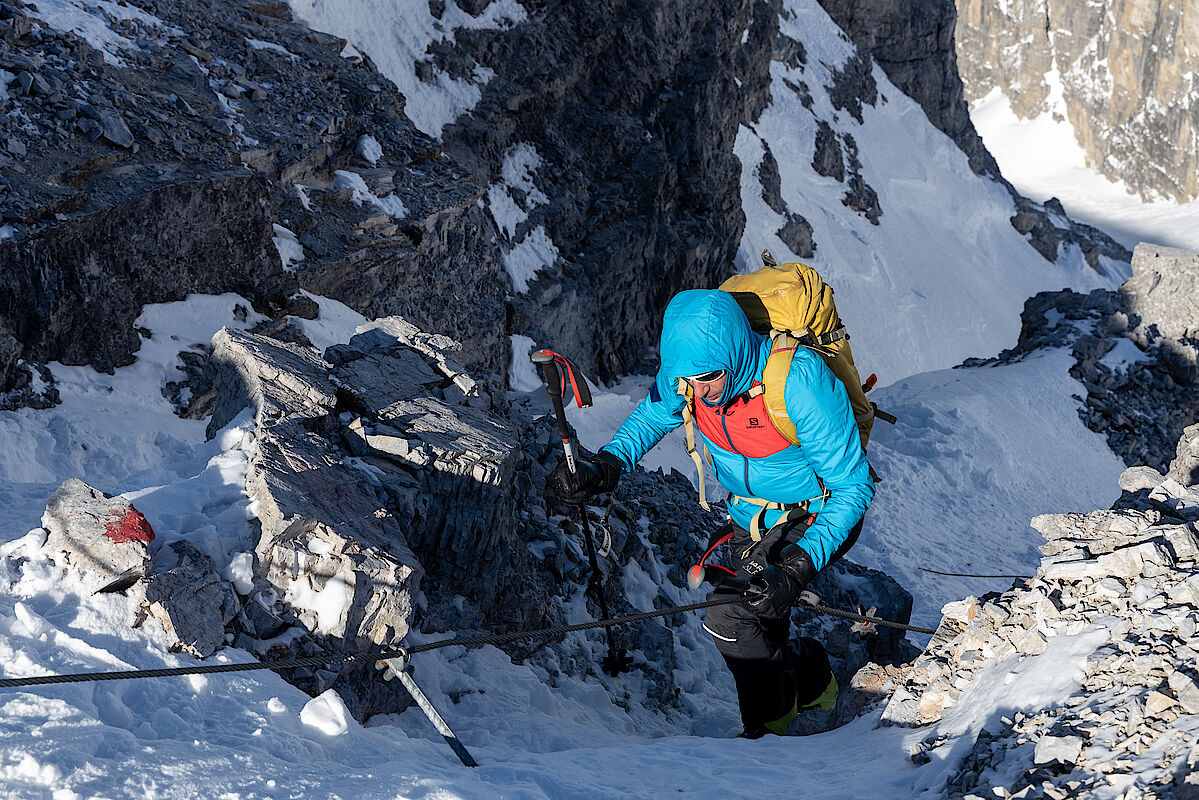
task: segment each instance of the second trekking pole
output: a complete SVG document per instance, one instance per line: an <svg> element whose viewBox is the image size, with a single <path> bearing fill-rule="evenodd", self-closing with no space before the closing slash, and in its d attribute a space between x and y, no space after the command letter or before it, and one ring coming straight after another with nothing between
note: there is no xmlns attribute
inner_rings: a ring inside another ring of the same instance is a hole
<svg viewBox="0 0 1199 800"><path fill-rule="evenodd" d="M555 414L559 436L562 442L566 463L572 475L577 473L577 465L566 418L563 400L565 389L562 372L566 370L579 407L591 406L591 398L585 382L572 363L562 355L549 350L540 350L531 354L530 359L542 368ZM610 619L594 543L585 504L580 504L579 509L591 574L590 586L597 600L603 621ZM608 653L601 664L604 671L613 677L630 669L631 659L623 648L617 648L613 640L612 631L607 631Z"/></svg>

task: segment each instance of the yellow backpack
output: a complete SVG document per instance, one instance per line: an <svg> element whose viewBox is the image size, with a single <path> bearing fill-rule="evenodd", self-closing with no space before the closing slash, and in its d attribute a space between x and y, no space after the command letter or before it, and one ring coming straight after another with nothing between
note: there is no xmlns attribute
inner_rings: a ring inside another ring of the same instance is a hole
<svg viewBox="0 0 1199 800"><path fill-rule="evenodd" d="M832 290L814 269L801 263L777 264L769 250L762 250L763 267L755 272L731 277L718 287L735 298L756 332L771 336L772 348L759 386L753 394L762 394L773 425L789 442L800 445L795 427L786 411L784 389L796 348L802 345L819 354L831 371L845 386L858 428L862 447L866 447L876 417L893 424L897 418L878 409L865 396L876 380L873 374L863 385L854 362L848 334L837 313ZM679 394L686 398L683 414L685 433L685 449L696 465L699 475L700 505L707 509L703 461L695 445L691 390L684 379L679 379ZM736 498L768 509L777 505L750 498ZM871 477L878 480L872 468Z"/></svg>
<svg viewBox="0 0 1199 800"><path fill-rule="evenodd" d="M749 274L733 276L720 285L719 289L732 294L745 313L755 331L770 336L773 347L762 378L767 409L776 428L789 441L799 445L794 426L786 412L784 397L785 381L797 346L804 346L816 352L845 387L853 410L863 448L867 445L877 411L865 394L874 382L863 385L854 361L848 334L838 315L833 297L833 291L812 267L799 263L776 265L772 254L766 249L762 254L765 266Z"/></svg>

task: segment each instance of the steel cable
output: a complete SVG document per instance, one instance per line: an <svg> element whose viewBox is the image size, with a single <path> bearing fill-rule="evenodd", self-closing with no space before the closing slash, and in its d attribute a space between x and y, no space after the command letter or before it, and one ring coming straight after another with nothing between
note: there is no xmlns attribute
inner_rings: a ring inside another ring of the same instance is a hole
<svg viewBox="0 0 1199 800"><path fill-rule="evenodd" d="M268 669L279 669L384 660L453 646L502 645L529 638L551 638L568 633L609 627L738 602L743 599L739 594L702 602L638 613L607 620L599 620L538 630L455 638L406 647L390 647L357 654L329 654L231 664L198 665L189 667L34 676L23 678L0 678L0 688L140 678L170 677L238 672ZM817 605L804 605L799 607L857 622L932 635L934 630Z"/></svg>

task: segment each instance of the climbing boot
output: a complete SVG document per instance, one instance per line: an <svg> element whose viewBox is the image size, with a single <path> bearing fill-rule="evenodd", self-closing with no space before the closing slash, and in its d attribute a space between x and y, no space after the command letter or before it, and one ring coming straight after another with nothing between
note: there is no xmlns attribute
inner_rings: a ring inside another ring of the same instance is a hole
<svg viewBox="0 0 1199 800"><path fill-rule="evenodd" d="M769 732L780 736L784 734L791 721L795 719L799 712L797 702L793 702L791 709L782 716L774 720L764 723L763 727Z"/></svg>
<svg viewBox="0 0 1199 800"><path fill-rule="evenodd" d="M759 739L771 732L766 727L756 726L744 730L735 737L738 738L753 740Z"/></svg>
<svg viewBox="0 0 1199 800"><path fill-rule="evenodd" d="M839 687L834 674L830 676L830 681L821 695L809 703L803 706L801 710L832 710L835 705Z"/></svg>

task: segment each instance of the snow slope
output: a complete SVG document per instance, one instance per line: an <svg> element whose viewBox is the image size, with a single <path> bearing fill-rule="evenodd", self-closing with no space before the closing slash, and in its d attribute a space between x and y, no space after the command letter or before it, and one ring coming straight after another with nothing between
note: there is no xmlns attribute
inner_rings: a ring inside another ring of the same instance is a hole
<svg viewBox="0 0 1199 800"><path fill-rule="evenodd" d="M772 63L771 102L754 125L741 127L735 149L742 162L742 203L748 220L737 257L738 272L761 267L760 250L769 247L779 262L797 260L813 265L836 291L837 307L852 336L855 356L865 375L876 371L883 385L916 373L951 367L967 357L992 355L1016 342L1024 299L1042 290L1114 288L1128 275L1128 266L1102 258L1103 276L1088 267L1076 245L1064 250L1056 264L1047 263L1009 223L1015 211L1010 195L1000 186L971 172L966 157L948 137L933 127L917 104L893 86L879 67L872 68L880 97L875 106L863 105L860 125L846 110L836 110L825 87L833 84L833 73L854 54L853 46L817 3L797 0L786 4L792 16L779 22L783 33L803 42L808 54L806 64L794 68L779 62ZM882 214L877 226L842 205L847 185L817 173L810 164L820 119L857 142L863 180L877 191ZM799 259L775 235L785 220L764 202L758 171L767 145L778 163L783 199L789 210L809 220L817 247L814 258ZM811 90L811 109L806 108L796 87L803 83Z"/></svg>
<svg viewBox="0 0 1199 800"><path fill-rule="evenodd" d="M1035 119L1023 120L1015 116L1008 99L998 88L971 106L971 117L986 146L996 159L1003 174L1023 194L1040 202L1057 196L1071 217L1101 228L1130 249L1141 241L1199 251L1199 201L1181 204L1166 200L1146 202L1130 192L1122 181L1113 182L1089 166L1083 149L1078 143L1063 100L1060 78L1055 70L1045 76L1051 90L1047 102L1049 109Z"/></svg>

